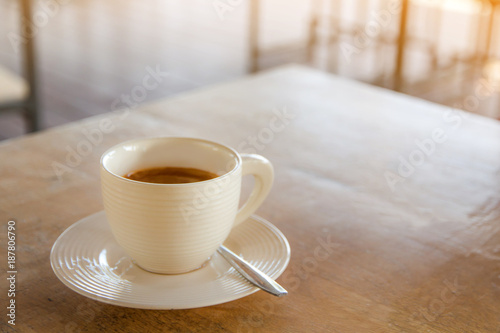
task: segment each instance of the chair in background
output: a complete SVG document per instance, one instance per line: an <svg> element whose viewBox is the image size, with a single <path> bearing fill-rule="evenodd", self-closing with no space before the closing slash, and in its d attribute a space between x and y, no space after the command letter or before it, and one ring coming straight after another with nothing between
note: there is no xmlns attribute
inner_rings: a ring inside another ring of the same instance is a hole
<svg viewBox="0 0 500 333"><path fill-rule="evenodd" d="M500 0L391 0L309 0L310 10L307 28L308 32L302 42L304 56L302 62L333 73L402 92L443 104L466 108L458 102L471 94L477 81L483 77L486 67L500 68L500 45L494 45L500 40L498 23ZM255 0L250 3L250 71L254 72L262 68L266 58L271 57L279 50L293 50L292 45L269 48L262 47L260 40L265 34L262 30L262 2ZM490 111L469 110L492 116L498 108L493 105Z"/></svg>
<svg viewBox="0 0 500 333"><path fill-rule="evenodd" d="M318 35L316 39L319 43L316 49L318 53L321 52L321 40L323 39L326 46L323 57L327 59L324 68L330 72L351 77L380 86L389 87L393 85L394 75L394 60L396 56L400 33L398 29L400 18L399 9L390 7L389 1L371 0L358 0L352 1L328 0L329 6L323 6L323 15L319 14Z"/></svg>
<svg viewBox="0 0 500 333"><path fill-rule="evenodd" d="M292 62L311 63L314 53L314 49L316 42L316 29L318 22L317 11L317 7L320 0L307 0L301 1L306 4L308 14L305 15L307 21L304 27L307 31L303 40L293 42L285 41L281 41L274 45L266 47L262 45L266 34L263 28L263 23L264 15L266 10L265 5L269 6L272 1L250 0L249 5L249 63L248 72L254 73L262 69L288 62ZM298 12L296 9L289 10L292 5L300 1L295 1L288 4L283 4L279 11L285 16ZM294 24L298 23L294 21Z"/></svg>
<svg viewBox="0 0 500 333"><path fill-rule="evenodd" d="M379 85L390 85L393 79L394 65L392 61L396 56L398 38L399 14L382 15L385 17L373 17L373 13L379 14L387 11L382 0L310 0L308 23L305 27L307 32L300 48L296 45L281 45L270 48L265 48L260 45L260 40L263 35L261 18L263 11L260 0L251 1L249 24L250 22L250 71L255 72L262 68L266 58L272 57L277 53L301 49L303 57L301 62L306 63L327 71L344 76L348 76ZM376 65L366 71L359 70L361 66L365 69L372 64ZM288 11L284 8L283 13Z"/></svg>
<svg viewBox="0 0 500 333"><path fill-rule="evenodd" d="M35 54L33 38L26 37L22 46L22 56L24 79L14 75L7 70L0 68L0 112L22 112L26 123L26 128L27 132L37 131L39 127L38 100L36 82L37 84L37 77L35 67ZM31 0L20 0L21 20L21 25L27 22L31 22Z"/></svg>
<svg viewBox="0 0 500 333"><path fill-rule="evenodd" d="M404 0L406 4L402 11L400 43L399 44L394 88L399 91L439 103L464 109L496 118L500 117L500 108L495 105L496 94L491 88L489 98L476 98L476 103L466 103L474 98L479 85L486 85L488 66L500 60L500 51L494 42L498 40L498 30L496 26L499 16L500 1L496 0L429 1L417 0L410 1ZM428 25L424 27L417 26L423 21Z"/></svg>

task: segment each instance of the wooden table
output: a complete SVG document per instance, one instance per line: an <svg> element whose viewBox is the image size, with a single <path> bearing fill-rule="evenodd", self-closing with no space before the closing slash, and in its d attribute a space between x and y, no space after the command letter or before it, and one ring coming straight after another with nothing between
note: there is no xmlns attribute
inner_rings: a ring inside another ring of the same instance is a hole
<svg viewBox="0 0 500 333"><path fill-rule="evenodd" d="M0 144L0 200L2 283L2 332L153 332L157 331L200 332L500 332L500 126L498 122L298 66L288 66L234 82L211 87L145 106L131 112L118 111ZM285 298L276 298L262 292L226 304L190 310L157 311L122 308L90 300L66 288L52 272L49 260L50 247L63 231L78 220L102 209L99 178L99 158L108 147L131 138L168 135L201 137L222 142L245 152L255 151L269 158L275 166L276 178L273 190L258 214L274 223L288 238L293 252L289 266L278 281L291 292ZM6 240L9 219L16 220L16 326L7 325Z"/></svg>

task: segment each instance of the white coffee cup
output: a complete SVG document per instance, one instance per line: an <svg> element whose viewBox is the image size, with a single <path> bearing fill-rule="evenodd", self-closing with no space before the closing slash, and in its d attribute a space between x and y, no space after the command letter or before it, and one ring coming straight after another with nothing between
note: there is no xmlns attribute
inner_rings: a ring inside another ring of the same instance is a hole
<svg viewBox="0 0 500 333"><path fill-rule="evenodd" d="M104 153L101 159L101 177L103 201L107 219L116 240L134 261L139 266L148 271L165 274L175 274L187 272L201 267L214 253L227 237L233 227L246 220L262 203L271 188L273 180L273 169L271 163L262 156L253 154L238 154L235 150L217 143L195 138L183 138L163 137L132 140L116 145ZM204 181L180 184L161 184L136 181L123 177L133 171L154 167L184 167L200 169L214 173L219 177ZM242 176L248 174L255 176L255 185L246 203L238 210Z"/></svg>

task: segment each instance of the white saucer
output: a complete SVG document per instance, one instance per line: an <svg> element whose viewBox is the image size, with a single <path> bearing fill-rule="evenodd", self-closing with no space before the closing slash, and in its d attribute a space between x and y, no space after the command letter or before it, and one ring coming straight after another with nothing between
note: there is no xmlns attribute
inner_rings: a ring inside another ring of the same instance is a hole
<svg viewBox="0 0 500 333"><path fill-rule="evenodd" d="M209 306L235 300L251 294L259 290L238 274L219 254L215 253L205 266L192 272L176 275L162 275L148 272L133 264L130 258L115 241L107 222L104 210L76 222L61 234L54 244L50 256L52 268L58 278L71 289L92 299L111 304L128 307L148 309L183 309ZM224 244L235 253L243 257L253 265L276 280L285 269L290 259L290 248L287 240L277 228L267 221L257 216L253 216L234 229Z"/></svg>

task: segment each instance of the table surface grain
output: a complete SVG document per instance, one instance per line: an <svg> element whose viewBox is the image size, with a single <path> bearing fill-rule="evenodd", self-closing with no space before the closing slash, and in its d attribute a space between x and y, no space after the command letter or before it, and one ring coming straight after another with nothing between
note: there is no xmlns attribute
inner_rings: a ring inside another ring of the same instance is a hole
<svg viewBox="0 0 500 333"><path fill-rule="evenodd" d="M286 66L236 81L210 87L144 106L132 105L128 108L0 144L0 201L2 280L2 332L150 332L161 331L196 332L500 332L500 127L499 122L298 66ZM104 304L79 295L63 285L51 270L49 256L52 244L65 229L80 219L103 209L99 181L99 160L102 153L111 146L128 139L148 136L192 136L218 141L244 152L256 152L269 158L275 167L275 184L268 198L257 213L277 226L288 237L292 252L290 264L278 281L290 291L288 297L276 298L261 291L242 299L219 305L191 310L157 311L125 308ZM16 220L16 326L7 324L7 221ZM120 102L112 107L122 108L126 103Z"/></svg>

